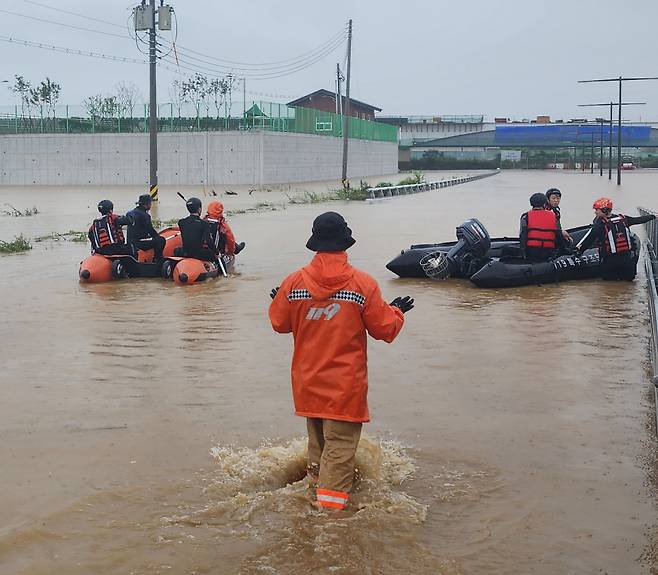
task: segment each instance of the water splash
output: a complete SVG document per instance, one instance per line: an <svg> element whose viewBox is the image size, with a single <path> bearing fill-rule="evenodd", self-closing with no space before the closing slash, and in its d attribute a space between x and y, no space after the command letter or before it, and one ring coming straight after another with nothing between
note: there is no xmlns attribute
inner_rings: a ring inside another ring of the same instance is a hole
<svg viewBox="0 0 658 575"><path fill-rule="evenodd" d="M460 573L453 562L438 558L417 542L413 530L426 520L427 505L403 490L401 486L414 477L416 466L408 450L395 441L379 441L363 436L355 459L360 475L354 486L349 510L340 513L326 514L309 505L314 497L314 488L305 477L306 441L299 438L283 444L269 442L255 449L220 445L210 449L216 465L203 479L206 505L183 514L162 518L161 542L182 540L192 527L196 532L206 530L240 541L258 542L258 547L243 558L239 573L268 573L305 574L311 571L318 573L405 573L413 572Z"/></svg>

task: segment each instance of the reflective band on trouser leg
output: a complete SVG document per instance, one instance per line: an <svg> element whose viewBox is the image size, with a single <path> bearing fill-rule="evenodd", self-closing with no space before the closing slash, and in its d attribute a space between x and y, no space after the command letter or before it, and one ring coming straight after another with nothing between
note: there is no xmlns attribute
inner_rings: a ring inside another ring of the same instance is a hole
<svg viewBox="0 0 658 575"><path fill-rule="evenodd" d="M153 201L158 201L158 184L151 186L150 191L150 195Z"/></svg>
<svg viewBox="0 0 658 575"><path fill-rule="evenodd" d="M316 491L317 501L324 507L340 509L344 509L347 503L349 495L347 492L342 492L318 488Z"/></svg>

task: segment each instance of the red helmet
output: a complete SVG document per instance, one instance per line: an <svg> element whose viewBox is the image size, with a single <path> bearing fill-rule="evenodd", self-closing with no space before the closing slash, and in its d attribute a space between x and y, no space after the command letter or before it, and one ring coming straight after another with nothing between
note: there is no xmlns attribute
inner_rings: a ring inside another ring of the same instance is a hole
<svg viewBox="0 0 658 575"><path fill-rule="evenodd" d="M596 200L593 204L593 209L610 210L613 208L613 201L608 198L603 197Z"/></svg>

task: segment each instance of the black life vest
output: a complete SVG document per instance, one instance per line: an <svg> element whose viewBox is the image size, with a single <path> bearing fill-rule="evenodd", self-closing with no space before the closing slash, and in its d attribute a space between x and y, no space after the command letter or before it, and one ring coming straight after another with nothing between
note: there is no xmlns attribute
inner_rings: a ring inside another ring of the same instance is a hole
<svg viewBox="0 0 658 575"><path fill-rule="evenodd" d="M117 221L119 216L115 214L107 214L95 219L90 228L89 236L92 246L92 250L97 250L103 247L114 245L121 245L125 244L125 238L121 227Z"/></svg>
<svg viewBox="0 0 658 575"><path fill-rule="evenodd" d="M555 207L551 207L550 210L555 214L558 225L559 226L561 218L560 206L556 206Z"/></svg>
<svg viewBox="0 0 658 575"><path fill-rule="evenodd" d="M537 248L556 249L556 238L558 229L556 217L554 211L541 209L527 212L527 234L526 247Z"/></svg>
<svg viewBox="0 0 658 575"><path fill-rule="evenodd" d="M615 215L604 221L605 233L604 241L602 246L606 254L609 255L630 252L631 248L631 240L630 231L626 223L624 215Z"/></svg>
<svg viewBox="0 0 658 575"><path fill-rule="evenodd" d="M210 237L213 244L212 246L204 246L212 250L216 253L223 253L225 248L226 239L224 234L221 229L222 220L213 219L207 216L204 220L208 223L210 230Z"/></svg>

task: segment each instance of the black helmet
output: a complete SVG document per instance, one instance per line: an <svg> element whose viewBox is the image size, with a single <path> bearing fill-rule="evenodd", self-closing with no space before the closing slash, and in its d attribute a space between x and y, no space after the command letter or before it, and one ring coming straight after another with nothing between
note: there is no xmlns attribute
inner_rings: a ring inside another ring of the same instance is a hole
<svg viewBox="0 0 658 575"><path fill-rule="evenodd" d="M97 208L99 212L103 215L109 214L113 209L113 203L109 200L101 200L98 204Z"/></svg>
<svg viewBox="0 0 658 575"><path fill-rule="evenodd" d="M186 202L186 206L188 210L191 214L197 213L202 207L202 203L200 199L195 197L190 197Z"/></svg>
<svg viewBox="0 0 658 575"><path fill-rule="evenodd" d="M152 197L148 194L143 194L139 196L138 201L136 204L139 206L147 206L151 204L152 202Z"/></svg>
<svg viewBox="0 0 658 575"><path fill-rule="evenodd" d="M540 193L534 193L530 198L530 203L532 207L539 208L543 207L547 204L547 199L545 195Z"/></svg>
<svg viewBox="0 0 658 575"><path fill-rule="evenodd" d="M545 195L548 200L552 195L556 195L561 198L561 192L559 189L555 188L550 188L550 189L546 191Z"/></svg>

